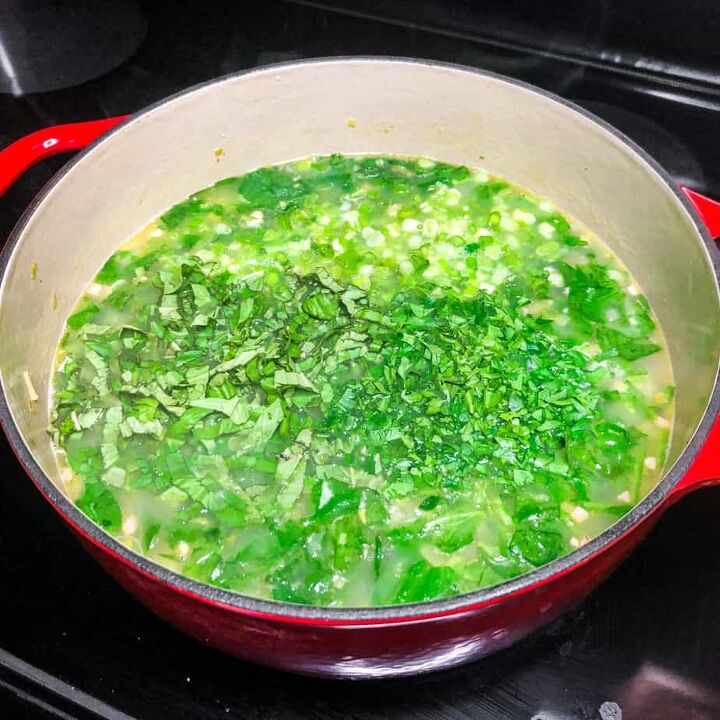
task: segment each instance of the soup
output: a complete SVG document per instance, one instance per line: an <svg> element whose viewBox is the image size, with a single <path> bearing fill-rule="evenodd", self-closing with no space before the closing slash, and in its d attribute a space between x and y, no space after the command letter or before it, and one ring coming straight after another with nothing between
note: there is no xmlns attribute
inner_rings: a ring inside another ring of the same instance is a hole
<svg viewBox="0 0 720 720"><path fill-rule="evenodd" d="M672 420L673 390L668 353L647 301L626 269L604 246L546 202L486 173L423 159L332 155L261 169L219 182L172 208L109 258L72 313L58 350L50 428L67 492L88 517L135 551L194 579L257 597L324 606L379 606L443 598L502 582L552 561L585 543L628 511L657 482L663 470Z"/></svg>

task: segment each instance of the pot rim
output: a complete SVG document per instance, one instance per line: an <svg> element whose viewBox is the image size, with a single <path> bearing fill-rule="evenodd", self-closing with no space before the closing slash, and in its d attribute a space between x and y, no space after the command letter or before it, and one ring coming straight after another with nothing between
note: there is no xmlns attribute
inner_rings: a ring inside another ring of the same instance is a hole
<svg viewBox="0 0 720 720"><path fill-rule="evenodd" d="M424 620L463 613L493 604L541 586L583 564L619 540L661 506L684 475L702 446L720 408L720 385L717 378L702 417L691 440L657 485L623 517L583 546L536 569L497 585L438 600L389 606L353 608L335 608L299 605L282 601L259 599L197 581L173 571L129 549L94 523L62 493L35 460L15 422L1 381L0 386L0 423L17 458L30 478L54 508L85 540L146 577L186 596L242 614L278 621L321 625L366 625ZM691 203L665 170L637 144L611 125L573 102L530 84L486 70L449 62L392 56L334 56L277 63L233 73L194 85L146 107L108 131L64 165L31 201L12 230L0 254L0 288L15 247L30 219L56 185L75 165L126 126L138 122L158 108L202 88L243 77L263 74L286 68L323 64L364 63L392 63L441 68L456 72L477 74L524 89L558 104L597 125L625 146L658 177L689 215L702 242L715 275L715 292L719 294L720 256L708 231Z"/></svg>

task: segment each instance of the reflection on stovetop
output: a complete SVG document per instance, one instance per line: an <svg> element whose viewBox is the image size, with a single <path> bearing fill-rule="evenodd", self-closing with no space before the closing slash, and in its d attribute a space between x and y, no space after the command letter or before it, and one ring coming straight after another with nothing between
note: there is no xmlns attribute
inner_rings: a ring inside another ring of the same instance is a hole
<svg viewBox="0 0 720 720"><path fill-rule="evenodd" d="M216 718L450 718L576 720L712 719L720 717L720 615L720 555L717 551L717 518L720 511L720 490L702 490L671 509L637 553L576 611L545 631L495 657L451 671L408 680L350 684L293 677L233 660L194 642L157 619L125 594L83 553L27 479L2 438L0 457L5 472L0 488L0 717L211 719ZM424 29L277 2L241 5L228 1L180 7L170 0L140 3L148 18L148 36L134 57L105 76L66 90L26 96L0 95L0 144L45 125L134 111L194 83L255 65L319 55L376 54L427 57L486 68L532 82L577 102L617 126L654 155L678 181L720 196L720 144L715 139L720 115L712 94L700 88L677 87L658 75L615 75L607 68L513 48ZM57 158L34 168L0 201L0 234L5 235L27 203L64 160Z"/></svg>
<svg viewBox="0 0 720 720"><path fill-rule="evenodd" d="M134 54L144 39L146 28L146 18L133 0L115 0L111 3L76 2L71 8L53 0L33 0L32 3L14 2L0 5L0 93L9 93L16 96L72 87L93 78L102 76L123 63Z"/></svg>

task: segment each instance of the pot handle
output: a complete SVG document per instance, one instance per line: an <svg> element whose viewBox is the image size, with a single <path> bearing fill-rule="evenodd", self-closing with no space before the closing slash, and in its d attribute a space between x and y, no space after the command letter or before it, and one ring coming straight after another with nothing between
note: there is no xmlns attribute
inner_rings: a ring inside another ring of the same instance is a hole
<svg viewBox="0 0 720 720"><path fill-rule="evenodd" d="M701 449L690 467L678 484L673 488L670 501L674 502L678 500L689 492L704 487L720 484L720 416L715 421Z"/></svg>
<svg viewBox="0 0 720 720"><path fill-rule="evenodd" d="M718 239L720 236L720 202L709 198L685 187L680 187L698 212L713 238Z"/></svg>
<svg viewBox="0 0 720 720"><path fill-rule="evenodd" d="M56 154L81 150L107 131L129 116L125 115L105 119L52 126L29 134L15 141L0 152L0 197L28 169L39 161Z"/></svg>
<svg viewBox="0 0 720 720"><path fill-rule="evenodd" d="M682 479L674 488L672 494L673 502L693 490L711 485L720 483L720 416L718 416L695 460ZM720 203L687 188L682 189L701 217L714 239L720 237Z"/></svg>

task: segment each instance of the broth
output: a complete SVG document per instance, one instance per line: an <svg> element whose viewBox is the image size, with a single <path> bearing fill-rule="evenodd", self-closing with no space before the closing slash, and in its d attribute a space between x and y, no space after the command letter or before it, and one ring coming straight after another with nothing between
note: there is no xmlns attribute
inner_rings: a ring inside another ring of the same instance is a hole
<svg viewBox="0 0 720 720"><path fill-rule="evenodd" d="M566 554L612 524L640 500L662 475L672 420L673 394L669 355L647 302L625 267L604 246L548 203L485 173L424 159L333 155L266 168L220 182L172 208L109 258L71 314L57 354L51 429L67 491L86 515L134 550L195 579L254 596L314 605L371 606L430 600L497 584Z"/></svg>

